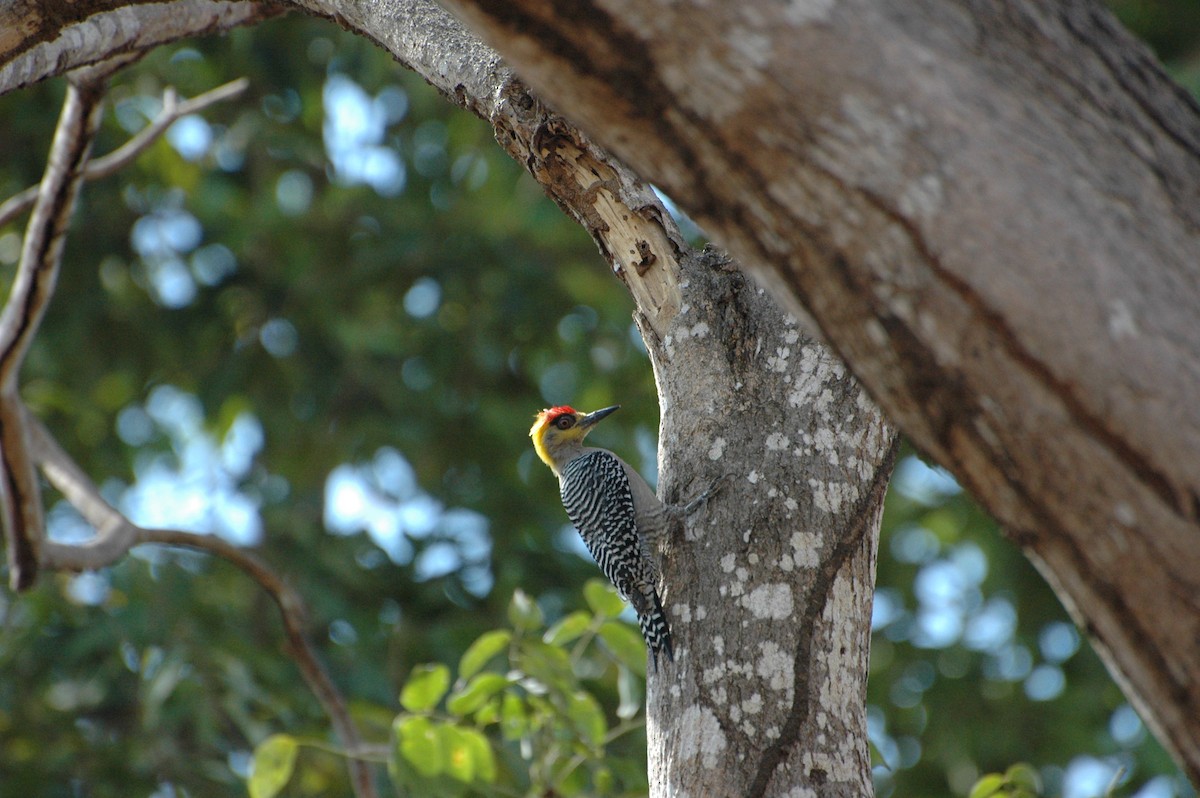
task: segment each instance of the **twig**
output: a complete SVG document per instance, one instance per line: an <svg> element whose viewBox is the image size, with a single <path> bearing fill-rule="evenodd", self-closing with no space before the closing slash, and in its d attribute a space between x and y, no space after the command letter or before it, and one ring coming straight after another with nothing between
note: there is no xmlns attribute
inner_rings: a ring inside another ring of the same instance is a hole
<svg viewBox="0 0 1200 798"><path fill-rule="evenodd" d="M240 78L180 103L173 88L168 88L164 92L162 109L153 121L115 151L89 162L83 176L84 181L97 180L111 175L128 165L181 117L198 112L214 104L239 96L248 88L250 82L245 78ZM30 207L36 200L38 188L35 184L14 195L0 205L0 228L10 222Z"/></svg>
<svg viewBox="0 0 1200 798"><path fill-rule="evenodd" d="M108 66L90 68L87 73L75 75L69 86L26 232L16 278L0 318L0 513L4 526L11 587L17 591L28 589L36 579L40 546L43 530L41 496L33 464L27 454L28 445L20 418L17 377L25 356L52 297L61 259L65 233L76 201L83 171L99 124Z"/></svg>
<svg viewBox="0 0 1200 798"><path fill-rule="evenodd" d="M149 543L177 546L203 551L226 560L244 572L268 593L279 609L291 654L310 689L323 707L349 755L347 764L357 798L375 798L376 792L369 764L356 756L362 744L344 698L326 671L305 631L305 621L308 615L303 599L262 559L217 537L170 529L147 529L134 524L107 502L87 475L61 447L42 423L27 409L22 408L21 414L28 432L32 453L47 478L97 531L96 537L81 546L44 541L41 564L47 569L75 571L94 570L110 564L124 556L133 546Z"/></svg>

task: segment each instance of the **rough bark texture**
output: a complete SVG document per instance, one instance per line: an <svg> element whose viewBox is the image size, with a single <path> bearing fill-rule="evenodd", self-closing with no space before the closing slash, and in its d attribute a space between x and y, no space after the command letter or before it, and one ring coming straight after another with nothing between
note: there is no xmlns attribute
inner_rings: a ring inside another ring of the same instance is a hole
<svg viewBox="0 0 1200 798"><path fill-rule="evenodd" d="M1200 377L1200 113L1140 46L1092 0L881 3L859 0L706 4L617 0L548 5L537 0L451 0L451 4L549 101L678 200L698 221L808 316L905 432L963 482L1005 525L1046 574L1150 723L1195 780L1200 780L1200 459L1200 404L1193 401Z"/></svg>
<svg viewBox="0 0 1200 798"><path fill-rule="evenodd" d="M493 122L500 142L589 233L636 301L636 316L651 353L661 400L660 495L671 503L689 499L723 474L729 481L708 507L675 530L664 547L664 602L674 623L677 662L650 676L648 705L651 775L654 795L784 795L797 788L844 795L869 795L871 774L865 727L865 690L875 556L884 489L893 464L895 435L843 365L722 254L690 250L653 192L621 164L536 100L462 25L436 6L407 0L393 5L310 4L313 10L370 35L458 103Z"/></svg>

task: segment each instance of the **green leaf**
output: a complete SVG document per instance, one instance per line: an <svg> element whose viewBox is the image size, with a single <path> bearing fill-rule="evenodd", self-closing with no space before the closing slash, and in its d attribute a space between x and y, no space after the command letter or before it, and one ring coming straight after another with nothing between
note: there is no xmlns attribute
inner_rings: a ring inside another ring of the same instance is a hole
<svg viewBox="0 0 1200 798"><path fill-rule="evenodd" d="M501 706L501 732L504 739L511 741L518 740L529 732L529 722L527 710L524 702L516 693L509 692L504 695Z"/></svg>
<svg viewBox="0 0 1200 798"><path fill-rule="evenodd" d="M620 662L632 670L639 672L645 670L646 656L645 645L640 633L630 626L622 622L616 621L607 621L600 627L599 635L607 647Z"/></svg>
<svg viewBox="0 0 1200 798"><path fill-rule="evenodd" d="M442 740L437 728L429 718L418 715L400 715L393 724L397 751L402 758L420 775L429 778L442 772L447 768L442 748Z"/></svg>
<svg viewBox="0 0 1200 798"><path fill-rule="evenodd" d="M298 751L297 739L289 735L277 734L269 737L256 747L253 758L251 775L249 779L248 787L251 798L272 798L282 790L290 779L293 772Z"/></svg>
<svg viewBox="0 0 1200 798"><path fill-rule="evenodd" d="M432 710L446 693L450 684L450 674L448 668L440 663L430 665L420 665L414 668L400 694L400 703L411 712L422 712Z"/></svg>
<svg viewBox="0 0 1200 798"><path fill-rule="evenodd" d="M1042 787L1040 776L1036 769L1026 763L1016 763L1008 768L1004 775L1005 781L1014 788L1026 791L1035 795L1040 795Z"/></svg>
<svg viewBox="0 0 1200 798"><path fill-rule="evenodd" d="M993 773L991 774L986 774L977 781L968 794L968 798L989 798L1003 794L1005 786L1005 777L1000 774Z"/></svg>
<svg viewBox="0 0 1200 798"><path fill-rule="evenodd" d="M461 782L470 783L475 778L475 763L472 749L466 741L465 736L459 728L451 724L439 724L437 728L446 764L446 772L453 778Z"/></svg>
<svg viewBox="0 0 1200 798"><path fill-rule="evenodd" d="M642 700L642 680L635 676L634 671L623 665L618 665L618 688L619 704L616 711L617 717L623 720L627 720L635 716L641 710Z"/></svg>
<svg viewBox="0 0 1200 798"><path fill-rule="evenodd" d="M578 639L587 629L593 618L589 613L582 611L576 611L563 618L549 629L542 638L544 642L551 645L562 645Z"/></svg>
<svg viewBox="0 0 1200 798"><path fill-rule="evenodd" d="M474 765L474 771L476 780L488 783L495 783L497 776L497 768L494 750L484 735L476 729L462 728L460 732L470 752Z"/></svg>
<svg viewBox="0 0 1200 798"><path fill-rule="evenodd" d="M510 684L509 679L502 675L488 672L480 674L471 679L462 689L454 692L447 701L447 709L450 713L461 717L473 712L482 707L487 700Z"/></svg>
<svg viewBox="0 0 1200 798"><path fill-rule="evenodd" d="M553 687L563 691L568 691L577 688L577 682L569 656L563 649L550 646L536 640L526 640L521 643L516 658L516 663L520 670L530 677L548 687ZM523 683L531 692L537 689Z"/></svg>
<svg viewBox="0 0 1200 798"><path fill-rule="evenodd" d="M543 625L544 621L543 613L534 600L522 590L516 589L508 607L508 618L513 627L519 630L527 631L539 628Z"/></svg>
<svg viewBox="0 0 1200 798"><path fill-rule="evenodd" d="M615 589L605 581L598 579L590 579L584 586L585 599L595 614L604 617L615 617L623 611L625 604Z"/></svg>
<svg viewBox="0 0 1200 798"><path fill-rule="evenodd" d="M479 671L495 656L505 649L510 643L512 636L508 630L493 630L485 633L475 640L463 655L459 665L459 674L460 678L468 679Z"/></svg>
<svg viewBox="0 0 1200 798"><path fill-rule="evenodd" d="M595 747L601 746L608 729L603 710L594 696L587 692L580 690L568 695L567 714L572 724L583 740Z"/></svg>

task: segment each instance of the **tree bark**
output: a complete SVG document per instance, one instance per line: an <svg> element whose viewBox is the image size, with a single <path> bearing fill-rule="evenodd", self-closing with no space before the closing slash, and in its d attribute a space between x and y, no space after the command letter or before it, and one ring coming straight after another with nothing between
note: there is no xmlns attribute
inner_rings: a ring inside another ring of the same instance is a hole
<svg viewBox="0 0 1200 798"><path fill-rule="evenodd" d="M340 22L365 31L454 100L492 122L500 142L592 236L617 275L629 288L654 367L661 401L660 495L680 504L723 475L727 483L705 509L675 530L664 545L664 602L674 627L677 660L649 677L648 717L652 792L656 795L783 795L798 786L856 795L871 793L871 772L865 725L865 696L875 558L884 491L895 457L895 435L841 363L720 253L691 251L655 194L632 173L533 97L497 58L442 9L429 3L407 2L389 8L336 6Z"/></svg>
<svg viewBox="0 0 1200 798"><path fill-rule="evenodd" d="M1200 120L1195 103L1168 80L1153 59L1095 1L877 4L863 0L691 5L618 0L549 5L533 0L447 0L550 102L670 195L822 332L893 419L923 450L952 471L1036 561L1150 724L1195 781L1200 781L1200 403L1191 400L1200 384Z"/></svg>
<svg viewBox="0 0 1200 798"><path fill-rule="evenodd" d="M860 0L690 4L620 0L547 4L530 0L448 0L552 105L670 194L839 352L888 414L923 450L953 471L1041 567L1157 735L1200 783L1200 456L1200 404L1193 401L1200 367L1200 112L1094 0L877 3ZM433 64L426 78L481 114L505 98L486 95L488 82L441 83L430 74L487 73L439 54L440 42L413 42L422 52L406 51L402 19L416 3L313 0L302 4L380 42L403 60ZM662 435L669 444L674 408L666 401ZM678 489L666 467L663 490Z"/></svg>

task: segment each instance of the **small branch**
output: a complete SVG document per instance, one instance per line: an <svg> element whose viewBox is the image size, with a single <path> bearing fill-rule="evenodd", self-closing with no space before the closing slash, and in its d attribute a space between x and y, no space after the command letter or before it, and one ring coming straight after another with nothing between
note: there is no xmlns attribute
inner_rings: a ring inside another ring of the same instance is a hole
<svg viewBox="0 0 1200 798"><path fill-rule="evenodd" d="M34 466L28 455L28 445L17 392L17 377L22 363L54 292L66 231L78 193L82 174L99 124L107 77L118 64L105 64L75 75L70 83L26 233L21 258L11 292L0 316L0 514L4 527L10 583L15 591L27 590L36 580L43 531L42 500Z"/></svg>
<svg viewBox="0 0 1200 798"><path fill-rule="evenodd" d="M176 121L184 116L198 112L212 105L241 95L249 85L247 78L239 78L182 103L178 102L173 88L169 88L164 92L162 109L154 120L118 149L102 157L89 161L83 176L84 181L91 181L110 176L131 163L155 141ZM0 205L0 227L6 225L35 203L39 186L31 186L11 197Z"/></svg>
<svg viewBox="0 0 1200 798"><path fill-rule="evenodd" d="M347 752L347 764L355 794L360 798L375 798L376 792L369 763L361 758L361 739L350 715L344 698L325 669L305 631L307 610L302 598L260 558L217 537L167 529L145 529L137 526L135 536L138 543L155 543L189 548L203 551L226 560L244 572L269 594L279 610L287 638L289 651L309 687L329 717Z"/></svg>
<svg viewBox="0 0 1200 798"><path fill-rule="evenodd" d="M47 541L42 544L41 565L50 570L80 571L100 569L117 561L136 545L151 543L183 547L206 552L229 562L244 572L268 593L279 609L291 654L310 689L324 709L349 755L347 763L355 793L360 798L375 798L376 793L369 764L357 757L362 743L342 695L326 671L305 631L307 610L302 598L262 559L217 537L167 529L148 529L135 525L107 502L87 475L62 448L38 418L22 406L19 414L28 433L31 453L48 479L97 531L96 537L82 546Z"/></svg>
<svg viewBox="0 0 1200 798"><path fill-rule="evenodd" d="M15 391L17 373L52 295L57 277L66 229L74 206L83 172L100 119L101 102L104 95L104 84L102 80L97 82L71 82L55 134L43 179L39 185L34 210L26 230L18 273L6 305L0 317L0 391Z"/></svg>

